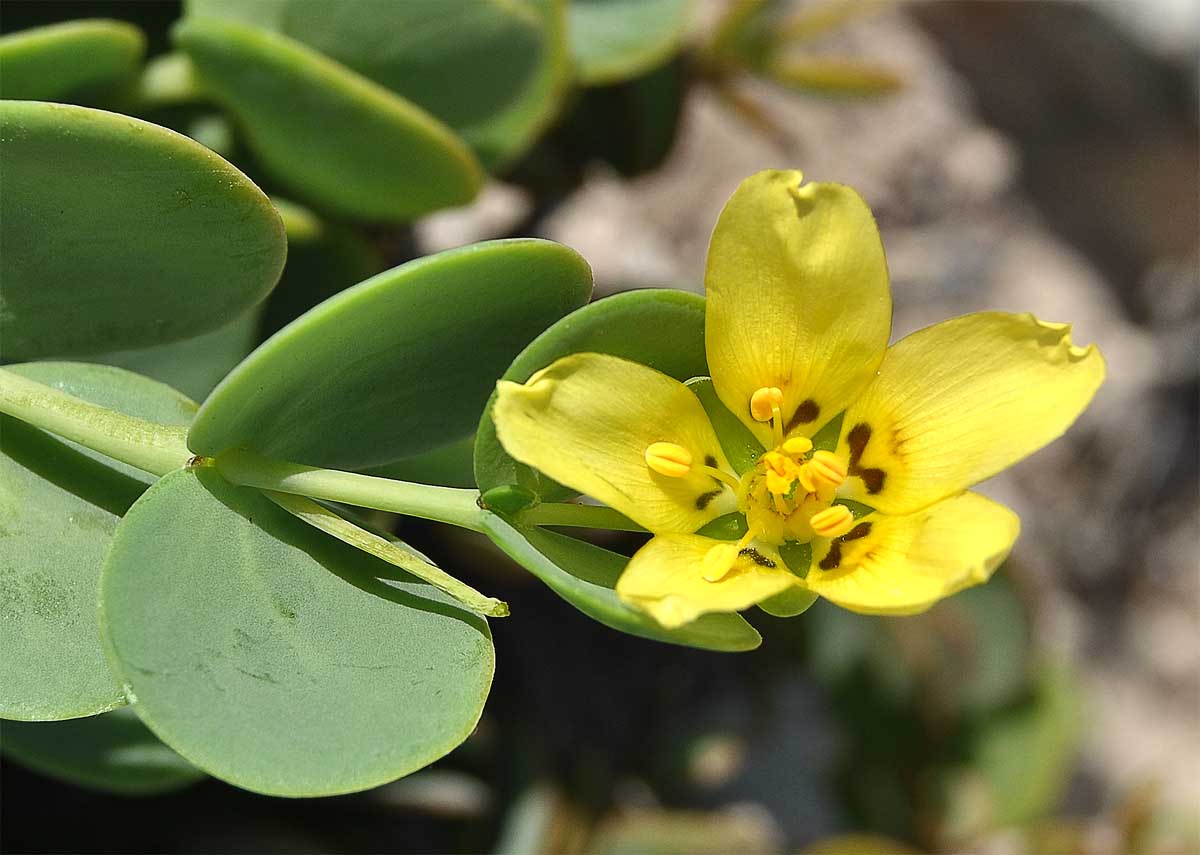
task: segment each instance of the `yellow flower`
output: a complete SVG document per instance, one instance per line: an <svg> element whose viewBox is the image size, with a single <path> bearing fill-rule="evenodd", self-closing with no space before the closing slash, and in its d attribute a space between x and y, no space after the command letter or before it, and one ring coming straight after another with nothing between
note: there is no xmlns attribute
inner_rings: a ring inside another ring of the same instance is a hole
<svg viewBox="0 0 1200 855"><path fill-rule="evenodd" d="M765 450L745 472L732 467L699 399L687 386L650 368L608 355L582 352L560 359L522 384L501 381L493 414L500 441L512 457L624 513L655 535L630 561L617 585L618 595L674 628L707 612L740 610L799 586L858 613L912 614L969 585L984 582L1006 556L1020 531L1014 512L968 489L1060 436L1086 406L1105 376L1104 361L1095 347L1072 346L1067 325L996 312L967 315L925 328L890 346L891 300L884 253L871 212L853 189L830 183L803 184L800 172L766 171L745 180L728 202L713 232L707 264L706 352L714 389L721 402L753 432ZM747 533L737 541L715 540L696 531L732 511L745 516Z"/></svg>

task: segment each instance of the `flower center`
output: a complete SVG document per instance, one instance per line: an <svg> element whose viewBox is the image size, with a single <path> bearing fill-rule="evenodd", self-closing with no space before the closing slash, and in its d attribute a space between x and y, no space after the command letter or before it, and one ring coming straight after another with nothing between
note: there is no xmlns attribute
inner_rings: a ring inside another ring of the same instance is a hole
<svg viewBox="0 0 1200 855"><path fill-rule="evenodd" d="M777 387L765 387L755 392L751 399L751 414L757 421L770 422L776 446L762 456L754 469L744 475L738 489L739 508L746 516L749 528L765 541L776 544L789 540L808 542L817 536L831 538L845 534L853 525L853 516L846 507L832 504L838 489L847 477L847 463L834 453L823 450L814 451L810 440L802 435L784 440L781 406L783 395Z"/></svg>

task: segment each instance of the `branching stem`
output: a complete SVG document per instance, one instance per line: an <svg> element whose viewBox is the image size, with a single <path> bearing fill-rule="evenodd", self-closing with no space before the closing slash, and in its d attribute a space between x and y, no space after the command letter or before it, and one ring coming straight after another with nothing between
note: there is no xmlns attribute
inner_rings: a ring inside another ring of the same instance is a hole
<svg viewBox="0 0 1200 855"><path fill-rule="evenodd" d="M35 426L156 475L162 475L184 466L192 456L186 445L186 428L164 425L127 415L111 409L93 404L10 371L0 368L0 411Z"/></svg>

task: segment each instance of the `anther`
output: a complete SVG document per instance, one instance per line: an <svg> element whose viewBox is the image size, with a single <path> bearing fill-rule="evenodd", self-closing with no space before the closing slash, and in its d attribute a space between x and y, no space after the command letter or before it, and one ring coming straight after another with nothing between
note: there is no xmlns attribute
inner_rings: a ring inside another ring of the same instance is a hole
<svg viewBox="0 0 1200 855"><path fill-rule="evenodd" d="M842 505L833 505L815 514L808 521L815 534L822 537L831 538L841 536L850 530L854 524L854 517L848 508Z"/></svg>
<svg viewBox="0 0 1200 855"><path fill-rule="evenodd" d="M809 438L802 436L797 436L784 441L782 448L788 454L798 456L805 454L812 450L813 444Z"/></svg>
<svg viewBox="0 0 1200 855"><path fill-rule="evenodd" d="M750 402L750 409L752 417L758 422L767 422L771 420L775 412L779 410L783 400L783 393L778 387L761 387L752 394Z"/></svg>
<svg viewBox="0 0 1200 855"><path fill-rule="evenodd" d="M691 453L684 447L675 443L665 442L655 442L647 447L644 454L645 460L650 469L662 475L675 478L680 478L688 475L691 469L693 459Z"/></svg>
<svg viewBox="0 0 1200 855"><path fill-rule="evenodd" d="M845 463L834 453L822 450L815 453L807 465L811 479L815 485L835 488L841 485L847 477L847 468Z"/></svg>
<svg viewBox="0 0 1200 855"><path fill-rule="evenodd" d="M734 543L722 543L712 547L706 552L702 561L702 577L709 582L720 582L733 568L738 555L739 545Z"/></svg>

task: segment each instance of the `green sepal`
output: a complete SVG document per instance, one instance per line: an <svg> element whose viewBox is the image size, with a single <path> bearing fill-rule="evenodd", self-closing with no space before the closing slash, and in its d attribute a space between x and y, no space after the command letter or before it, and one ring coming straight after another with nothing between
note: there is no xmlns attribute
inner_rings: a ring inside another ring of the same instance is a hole
<svg viewBox="0 0 1200 855"><path fill-rule="evenodd" d="M778 550L788 570L801 579L806 578L811 567L812 557L812 548L811 543L801 543L794 541L787 541L779 546Z"/></svg>
<svg viewBox="0 0 1200 855"><path fill-rule="evenodd" d="M496 514L486 514L483 523L484 532L510 557L538 578L566 601L589 617L611 628L637 636L670 643L719 651L745 651L759 647L762 637L738 614L708 614L687 625L673 630L664 628L646 613L620 600L613 588L629 559L605 549L558 533L535 527L518 527Z"/></svg>
<svg viewBox="0 0 1200 855"><path fill-rule="evenodd" d="M808 610L819 598L817 594L797 586L773 596L758 604L759 608L774 617L787 618L798 616Z"/></svg>
<svg viewBox="0 0 1200 855"><path fill-rule="evenodd" d="M814 451L827 451L832 452L836 450L839 443L845 411L837 414L818 430L811 438Z"/></svg>
<svg viewBox="0 0 1200 855"><path fill-rule="evenodd" d="M753 469L758 459L764 452L762 445L745 424L726 408L717 395L710 377L695 377L687 381L686 385L697 397L703 406L716 433L723 450L730 463L739 475Z"/></svg>
<svg viewBox="0 0 1200 855"><path fill-rule="evenodd" d="M838 498L833 501L832 504L846 507L850 512L855 521L876 512L874 507L853 500Z"/></svg>
<svg viewBox="0 0 1200 855"><path fill-rule="evenodd" d="M747 533L748 525L745 517L742 513L734 511L711 520L695 532L696 534L718 540L729 541L737 541Z"/></svg>

